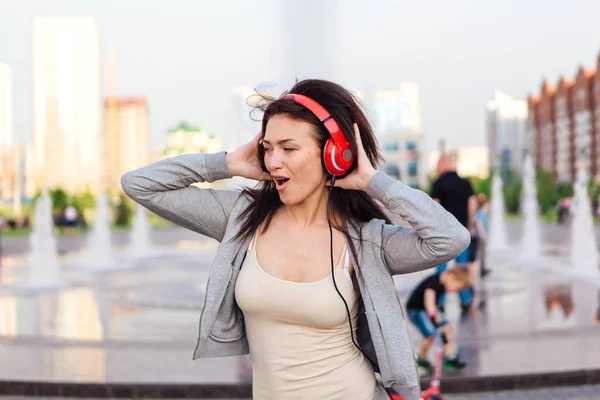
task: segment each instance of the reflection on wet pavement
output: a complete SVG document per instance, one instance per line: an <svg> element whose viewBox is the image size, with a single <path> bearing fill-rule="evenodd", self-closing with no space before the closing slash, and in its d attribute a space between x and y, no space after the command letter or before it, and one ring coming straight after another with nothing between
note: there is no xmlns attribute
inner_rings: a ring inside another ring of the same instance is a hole
<svg viewBox="0 0 600 400"><path fill-rule="evenodd" d="M27 265L23 257L3 258L0 277L0 374L4 379L88 381L193 382L246 382L250 380L249 363L246 357L190 361L197 332L197 325L214 250L185 242L188 252L145 260L133 268L97 273L73 266L61 270L62 287L31 290L21 285L26 279ZM496 271L477 288L477 310L467 321L462 320L455 296L449 296L447 310L463 355L470 363L462 373L469 375L492 375L592 368L600 368L600 291L597 284L575 279L567 279L564 275L542 270L530 270L518 265L505 265L501 271ZM416 284L431 271L395 277L400 297L404 300ZM411 326L411 337L417 347L419 335Z"/></svg>

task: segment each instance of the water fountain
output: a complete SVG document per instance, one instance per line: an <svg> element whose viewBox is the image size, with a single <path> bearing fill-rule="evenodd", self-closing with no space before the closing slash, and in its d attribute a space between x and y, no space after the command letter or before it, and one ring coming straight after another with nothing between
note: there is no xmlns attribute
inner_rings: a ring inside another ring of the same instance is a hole
<svg viewBox="0 0 600 400"><path fill-rule="evenodd" d="M591 206L587 190L587 178L584 168L579 170L574 188L574 197L572 205L574 215L571 227L571 260L572 270L574 274L600 280L600 273L598 261L598 253L594 228Z"/></svg>
<svg viewBox="0 0 600 400"><path fill-rule="evenodd" d="M142 205L136 205L136 210L134 218L133 225L130 237L130 243L128 253L134 257L143 257L147 256L152 252L152 248L150 240L150 228L147 211Z"/></svg>
<svg viewBox="0 0 600 400"><path fill-rule="evenodd" d="M506 224L504 203L503 194L503 182L497 170L494 175L492 183L491 202L490 229L489 241L487 247L489 252L496 252L506 250L508 247L506 232Z"/></svg>
<svg viewBox="0 0 600 400"><path fill-rule="evenodd" d="M87 240L87 247L89 251L88 259L84 263L95 269L100 270L113 269L117 266L114 261L111 243L111 236L110 221L108 213L108 199L105 191L101 190L96 201L96 216L92 231Z"/></svg>
<svg viewBox="0 0 600 400"><path fill-rule="evenodd" d="M48 192L46 185L42 190L41 197L36 201L34 218L35 220L33 231L29 238L31 252L29 276L27 287L54 287L58 285L59 281L58 276L59 264L56 246L56 241L53 231L53 225L52 208L53 204Z"/></svg>
<svg viewBox="0 0 600 400"><path fill-rule="evenodd" d="M539 221L539 208L538 204L534 163L529 153L524 160L523 175L523 181L522 206L521 210L524 217L522 244L521 255L525 260L539 260L542 255Z"/></svg>

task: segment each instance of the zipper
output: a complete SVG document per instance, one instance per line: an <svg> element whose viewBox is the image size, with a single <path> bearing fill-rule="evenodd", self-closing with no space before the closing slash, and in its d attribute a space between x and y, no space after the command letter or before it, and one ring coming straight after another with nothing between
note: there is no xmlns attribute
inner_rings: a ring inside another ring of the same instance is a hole
<svg viewBox="0 0 600 400"><path fill-rule="evenodd" d="M199 322L197 342L194 350L193 357L194 360L198 358L196 356L200 344L201 330L202 322L202 318L205 310L208 297L208 289L210 285L210 279L212 275L214 267L216 256L219 252L222 242L221 242L218 247L210 269L209 274L206 285L204 302L199 319ZM231 217L239 200L242 196L240 195L236 200L232 208L232 210L228 217L226 227L224 234L223 239L226 237Z"/></svg>

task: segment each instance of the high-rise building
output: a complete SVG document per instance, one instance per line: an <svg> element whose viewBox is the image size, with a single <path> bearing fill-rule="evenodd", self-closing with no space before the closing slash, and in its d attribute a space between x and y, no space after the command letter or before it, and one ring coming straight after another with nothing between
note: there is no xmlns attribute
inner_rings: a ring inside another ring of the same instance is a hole
<svg viewBox="0 0 600 400"><path fill-rule="evenodd" d="M591 84L592 86L591 90L593 94L591 96L593 100L590 105L592 108L592 120L591 124L594 128L594 132L592 133L595 139L591 142L595 144L596 173L595 177L597 182L600 182L600 111L600 54L597 60L597 64L595 74L591 79L592 80Z"/></svg>
<svg viewBox="0 0 600 400"><path fill-rule="evenodd" d="M527 102L522 100L515 100L503 93L498 91L494 95L493 99L488 102L486 107L487 125L487 142L489 150L489 158L488 163L490 167L494 168L499 167L504 172L510 169L520 169L526 149L525 136L525 129L527 118Z"/></svg>
<svg viewBox="0 0 600 400"><path fill-rule="evenodd" d="M551 172L558 182L569 183L575 181L578 169L583 168L589 176L594 177L596 182L600 182L600 54L595 69L588 69L581 66L573 79L560 78L556 89L544 79L539 94L531 95L528 100L529 117L527 127L527 139L538 165Z"/></svg>
<svg viewBox="0 0 600 400"><path fill-rule="evenodd" d="M149 134L147 101L143 98L107 98L104 103L105 111L105 131L103 147L103 158L102 169L105 175L106 187L115 190L121 190L120 178L124 173L143 166L149 163Z"/></svg>
<svg viewBox="0 0 600 400"><path fill-rule="evenodd" d="M10 67L4 63L0 63L0 200L7 200L11 199L14 186L14 162L13 136L12 127L12 77Z"/></svg>
<svg viewBox="0 0 600 400"><path fill-rule="evenodd" d="M526 150L538 164L541 157L541 145L540 140L541 136L540 132L539 113L539 105L540 99L538 95L529 95L527 100L528 114L527 122L525 132L525 142L524 146Z"/></svg>
<svg viewBox="0 0 600 400"><path fill-rule="evenodd" d="M555 95L555 122L556 144L556 177L559 182L569 182L574 180L575 176L574 162L575 158L574 149L574 139L573 106L572 98L574 81L570 79L560 78Z"/></svg>
<svg viewBox="0 0 600 400"><path fill-rule="evenodd" d="M415 82L402 82L397 90L379 90L374 92L371 106L371 110L374 116L373 127L377 135L386 135L400 131L416 133L422 133L422 112L420 102L418 84Z"/></svg>
<svg viewBox="0 0 600 400"><path fill-rule="evenodd" d="M100 140L101 120L100 67L99 32L92 18L38 18L34 20L32 37L34 125L34 138L36 169L36 186L48 185L52 187L61 187L69 192L97 191L100 183L100 164L101 144Z"/></svg>
<svg viewBox="0 0 600 400"><path fill-rule="evenodd" d="M12 75L10 67L6 64L0 62L0 149L9 149L13 144L14 139L13 135L12 118Z"/></svg>
<svg viewBox="0 0 600 400"><path fill-rule="evenodd" d="M370 105L370 109L374 115L372 124L381 146L385 163L383 167L387 174L414 187L424 187L427 180L426 176L425 143L422 131L422 117L418 86L415 82L403 82L397 90L383 90L375 91L368 101Z"/></svg>
<svg viewBox="0 0 600 400"><path fill-rule="evenodd" d="M596 138L594 134L594 111L592 106L593 102L593 93L594 71L582 68L581 66L575 79L573 90L574 138L574 151L577 162L572 166L576 169L581 168L591 172L590 176L594 177L597 173L596 154Z"/></svg>
<svg viewBox="0 0 600 400"><path fill-rule="evenodd" d="M555 118L555 88L545 80L542 85L538 109L539 127L539 159L536 160L538 165L555 175L556 173L556 141Z"/></svg>

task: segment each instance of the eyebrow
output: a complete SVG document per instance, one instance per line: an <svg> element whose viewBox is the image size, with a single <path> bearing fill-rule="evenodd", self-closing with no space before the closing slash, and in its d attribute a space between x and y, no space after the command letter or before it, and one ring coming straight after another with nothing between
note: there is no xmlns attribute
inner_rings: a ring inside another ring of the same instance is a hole
<svg viewBox="0 0 600 400"><path fill-rule="evenodd" d="M276 142L281 145L281 144L292 141L295 141L295 139L290 138L286 139L283 139ZM270 145L271 144L268 140L264 139L263 140L262 142Z"/></svg>

